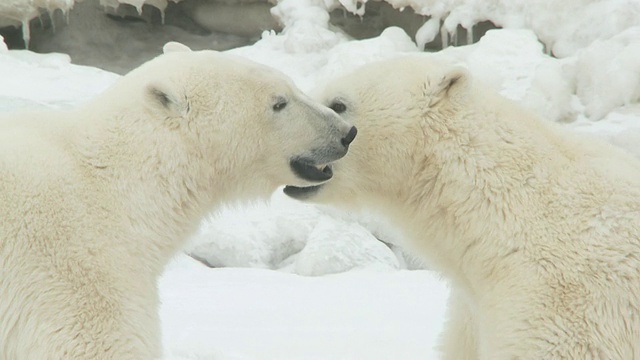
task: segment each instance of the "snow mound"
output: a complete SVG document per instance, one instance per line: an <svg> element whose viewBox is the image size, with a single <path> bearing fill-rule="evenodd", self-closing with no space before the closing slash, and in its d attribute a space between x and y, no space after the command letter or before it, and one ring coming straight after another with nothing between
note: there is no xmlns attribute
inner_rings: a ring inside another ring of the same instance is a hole
<svg viewBox="0 0 640 360"><path fill-rule="evenodd" d="M310 276L316 276L344 272L357 268L368 267L387 269L400 269L400 263L390 248L376 238L366 229L357 223L348 222L326 217L320 221L308 235L307 244L297 256L291 267L295 274Z"/></svg>
<svg viewBox="0 0 640 360"><path fill-rule="evenodd" d="M589 74L589 76L576 76L577 95L585 106L585 115L594 120L599 120L618 107L640 101L640 26L635 26L607 40L599 40L577 53L577 58L575 74Z"/></svg>
<svg viewBox="0 0 640 360"><path fill-rule="evenodd" d="M282 262L299 252L304 248L307 236L315 226L322 214L316 207L299 203L287 198L283 194L275 193L272 198L270 203L257 203L241 206L226 206L213 216L204 221L198 233L192 240L186 250L192 256L212 267L251 267L275 269L281 267Z"/></svg>
<svg viewBox="0 0 640 360"><path fill-rule="evenodd" d="M374 61L388 58L411 52L417 52L418 49L407 34L402 29L395 27L387 28L379 37L358 41L350 41L343 35L339 33L334 33L335 41L334 45L321 51L313 46L295 44L313 43L317 45L324 42L315 38L319 32L324 35L326 28L308 21L307 26L299 27L300 32L293 35L288 31L278 34L271 32L265 32L260 40L255 45L230 50L231 53L248 58L280 70L292 78L298 87L304 91L309 92L325 81L350 71L361 65Z"/></svg>
<svg viewBox="0 0 640 360"><path fill-rule="evenodd" d="M476 44L459 47L449 47L439 52L426 55L435 57L446 63L455 63L465 66L475 78L504 96L518 102L548 120L560 122L572 122L579 115L573 104L573 77L566 75L566 67L570 64L569 60L554 58L544 53L542 45L531 30L521 29L489 30Z"/></svg>
<svg viewBox="0 0 640 360"><path fill-rule="evenodd" d="M302 275L321 275L342 272L361 267L376 267L382 269L396 269L400 267L398 259L391 249L372 235L370 231L358 224L341 218L335 214L326 213L319 207L299 202L288 198L280 192L275 192L269 203L254 203L248 206L228 206L204 222L186 249L187 253L211 267L242 267L276 269Z"/></svg>

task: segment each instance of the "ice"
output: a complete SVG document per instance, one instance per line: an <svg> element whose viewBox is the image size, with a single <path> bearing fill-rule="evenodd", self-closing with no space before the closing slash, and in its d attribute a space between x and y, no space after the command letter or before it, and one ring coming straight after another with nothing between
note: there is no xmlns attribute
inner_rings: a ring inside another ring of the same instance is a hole
<svg viewBox="0 0 640 360"><path fill-rule="evenodd" d="M432 17L432 18L425 22L420 28L417 32L415 36L417 45L419 49L424 49L425 45L435 39L439 33L440 29L440 19L436 17Z"/></svg>
<svg viewBox="0 0 640 360"><path fill-rule="evenodd" d="M329 29L329 15L321 0L280 0L276 6L270 11L276 19L284 25L284 29L279 37L281 41L279 46L287 52L292 54L299 53L317 52L329 49L339 43L346 40L344 36Z"/></svg>
<svg viewBox="0 0 640 360"><path fill-rule="evenodd" d="M12 25L22 27L23 39L26 47L29 48L30 36L30 20L40 16L41 11L52 13L60 9L64 14L74 7L75 0L2 0L0 3L0 27Z"/></svg>

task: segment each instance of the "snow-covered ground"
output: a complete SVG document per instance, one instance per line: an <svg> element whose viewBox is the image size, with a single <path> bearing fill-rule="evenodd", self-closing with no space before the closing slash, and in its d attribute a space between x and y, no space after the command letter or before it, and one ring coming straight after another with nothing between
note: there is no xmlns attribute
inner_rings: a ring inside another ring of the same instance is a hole
<svg viewBox="0 0 640 360"><path fill-rule="evenodd" d="M371 214L345 214L336 210L301 204L276 192L268 203L231 204L206 220L186 250L187 255L179 254L160 281L164 338L168 358L206 359L437 359L433 347L443 323L447 285L402 246L402 232ZM640 157L640 6L638 1L609 0L597 1L578 0L476 1L388 0L395 6L410 6L419 13L441 19L446 33L452 25L468 28L479 21L490 20L506 29L489 31L477 44L461 47L449 47L437 53L423 54L465 66L488 86L548 119L579 131L598 135ZM256 44L229 51L274 67L288 74L305 91L311 92L319 84L369 62L419 50L416 40L424 44L440 26L427 25L417 34L407 34L399 28L388 28L377 38L355 41L328 24L328 9L338 4L337 0L280 0L272 12L284 27L281 33L266 32ZM111 84L119 76L91 67L73 65L68 55L10 51L0 41L0 112L38 107L65 108L87 100ZM342 5L355 12L367 11L361 2L341 0ZM556 57L547 54L551 48Z"/></svg>

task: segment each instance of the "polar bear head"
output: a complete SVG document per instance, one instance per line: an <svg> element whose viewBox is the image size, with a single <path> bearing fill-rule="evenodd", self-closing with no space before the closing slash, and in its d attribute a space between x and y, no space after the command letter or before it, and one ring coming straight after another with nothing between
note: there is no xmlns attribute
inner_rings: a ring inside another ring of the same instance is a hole
<svg viewBox="0 0 640 360"><path fill-rule="evenodd" d="M465 69L443 66L427 59L423 56L406 56L363 66L317 91L317 98L345 119L358 127L359 135L352 145L348 155L334 164L336 176L330 183L316 186L303 187L289 186L284 190L287 195L302 200L312 197L314 201L333 204L338 203L348 206L368 204L388 204L390 197L394 202L411 201L411 197L422 192L428 177L438 173L432 158L439 140L452 135L449 131L455 131L453 124L468 107L464 106L468 85L468 79ZM406 189L413 186L417 189Z"/></svg>
<svg viewBox="0 0 640 360"><path fill-rule="evenodd" d="M113 103L123 108L144 105L145 121L150 121L172 140L156 140L160 145L176 150L176 157L181 156L194 168L189 173L200 173L199 178L218 182L217 189L228 198L251 197L271 194L278 186L287 184L305 186L323 183L333 176L331 163L345 155L357 130L330 110L306 96L283 74L273 69L239 57L213 51L192 51L183 45L171 42L165 46L165 53L127 74L112 91L115 97Z"/></svg>

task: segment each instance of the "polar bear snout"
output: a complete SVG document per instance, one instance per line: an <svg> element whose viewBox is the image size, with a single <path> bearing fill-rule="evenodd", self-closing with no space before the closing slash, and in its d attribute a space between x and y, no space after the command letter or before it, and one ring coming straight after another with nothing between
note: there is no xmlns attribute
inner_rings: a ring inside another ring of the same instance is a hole
<svg viewBox="0 0 640 360"><path fill-rule="evenodd" d="M351 127L346 136L340 138L341 146L330 145L312 150L302 155L292 157L289 164L292 171L299 179L315 184L330 180L333 176L333 171L331 163L345 156L348 150L349 143L353 141L356 132L355 127Z"/></svg>

